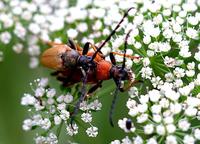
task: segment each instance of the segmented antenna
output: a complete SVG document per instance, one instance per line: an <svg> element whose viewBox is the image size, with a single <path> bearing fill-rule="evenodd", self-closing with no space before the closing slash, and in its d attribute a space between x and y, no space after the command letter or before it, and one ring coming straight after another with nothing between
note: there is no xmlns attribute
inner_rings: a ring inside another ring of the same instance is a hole
<svg viewBox="0 0 200 144"><path fill-rule="evenodd" d="M109 121L112 127L114 127L113 121L112 116L113 118L113 114L117 99L118 94L120 87L121 80L120 79L118 86L117 84L117 88L115 90L114 95L111 106L109 114Z"/></svg>
<svg viewBox="0 0 200 144"><path fill-rule="evenodd" d="M126 52L127 48L128 38L130 34L130 32L133 30L129 30L127 34L126 34L124 48L124 53L122 67L122 71L125 67L125 64L126 60L125 55L126 57Z"/></svg>
<svg viewBox="0 0 200 144"><path fill-rule="evenodd" d="M114 93L114 96L112 102L110 111L109 116L109 120L112 127L114 127L113 120L112 121L113 113L116 103L118 94L121 84L121 79L119 79L119 81L117 83L117 87ZM125 67L125 62L126 58L125 60L127 45L128 38L130 34L130 32L133 30L128 30L130 31L126 34L124 48L124 53L123 60L122 69L121 67L122 73Z"/></svg>
<svg viewBox="0 0 200 144"><path fill-rule="evenodd" d="M106 39L102 44L101 42L101 44L98 48L97 50L92 57L91 61L94 60L98 52L100 52L101 48L107 43L116 32L117 30L120 26L123 21L124 21L125 17L127 17L130 10L134 9L134 7L132 7L128 9L125 13L123 17L120 22L119 22L115 28Z"/></svg>
<svg viewBox="0 0 200 144"><path fill-rule="evenodd" d="M89 69L86 73L83 69L81 69L84 76L83 79L82 84L81 95L77 103L76 103L74 111L71 116L71 121L70 119L71 126L72 126L74 119L74 118L78 112L78 111L80 107L81 102L83 101L86 93L86 86L88 74Z"/></svg>

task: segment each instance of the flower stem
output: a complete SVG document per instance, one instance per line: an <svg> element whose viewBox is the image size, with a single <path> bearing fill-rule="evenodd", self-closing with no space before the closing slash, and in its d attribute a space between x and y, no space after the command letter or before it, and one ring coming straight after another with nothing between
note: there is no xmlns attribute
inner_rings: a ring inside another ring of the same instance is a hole
<svg viewBox="0 0 200 144"><path fill-rule="evenodd" d="M56 133L58 139L63 125L64 121L63 120L57 130L57 135Z"/></svg>

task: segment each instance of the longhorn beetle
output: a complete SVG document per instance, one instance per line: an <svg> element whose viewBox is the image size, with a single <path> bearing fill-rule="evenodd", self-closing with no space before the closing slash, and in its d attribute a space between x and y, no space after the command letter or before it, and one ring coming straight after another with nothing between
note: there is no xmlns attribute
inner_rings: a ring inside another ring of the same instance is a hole
<svg viewBox="0 0 200 144"><path fill-rule="evenodd" d="M101 85L104 80L113 79L117 87L114 93L114 97L112 103L109 118L110 123L113 127L112 115L118 91L124 91L128 89L135 83L137 82L133 80L131 70L127 70L125 67L125 57L128 57L132 59L139 58L134 56L126 55L127 44L127 40L129 35L131 31L128 32L125 39L124 54L117 53L115 52L111 52L110 55L111 62L105 60L105 58L101 52L101 48L106 44L115 33L118 28L119 28L125 17L127 17L129 12L134 7L130 7L125 13L123 17L116 27L99 47L96 46L88 42L84 45L83 49L78 45L71 40L70 39L68 45L64 44L59 44L51 42L46 42L53 47L43 52L41 59L41 63L45 66L52 69L56 70L52 75L56 76L59 81L61 81L64 86L69 86L82 81L81 95L75 107L74 111L71 115L71 124L78 111L81 103L87 95L86 88L86 84L95 84L89 89L88 93L92 93L99 87L101 87ZM122 66L116 65L116 61L114 57L114 54L123 56L123 62ZM122 87L120 82L124 80L130 81L127 87ZM94 52L89 51L89 47L92 47L94 50Z"/></svg>

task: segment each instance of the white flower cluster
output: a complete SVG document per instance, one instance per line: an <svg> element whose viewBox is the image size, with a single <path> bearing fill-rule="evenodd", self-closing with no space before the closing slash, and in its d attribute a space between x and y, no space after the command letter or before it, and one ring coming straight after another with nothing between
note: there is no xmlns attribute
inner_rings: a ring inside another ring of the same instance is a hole
<svg viewBox="0 0 200 144"><path fill-rule="evenodd" d="M48 79L46 78L43 78L35 80L33 84L31 83L32 90L34 91L34 94L24 94L24 95L21 100L21 105L29 107L28 112L31 113L31 117L27 119L24 120L22 128L26 131L29 131L36 128L40 128L43 129L45 134L51 131L53 132L52 128L57 127L62 128L63 122L66 126L66 130L68 135L72 136L77 134L78 132L78 126L74 121L72 125L70 123L70 113L72 113L76 103L76 101L74 101L74 97L69 93L62 95L57 96L57 91L53 88L49 88L48 83ZM98 133L98 128L92 125L92 115L91 111L96 111L101 110L101 104L96 98L95 100L89 103L85 101L82 102L80 108L83 112L81 115L81 120L86 123L90 123L89 124L90 127L86 129L86 132L89 137L96 137ZM53 144L58 142L57 137L59 137L59 134L55 135L51 133L50 132L49 137L43 137L44 133L42 136L38 136L35 140L38 144L43 142ZM52 141L54 142L49 142Z"/></svg>
<svg viewBox="0 0 200 144"><path fill-rule="evenodd" d="M2 24L3 30L0 34L0 41L3 45L8 46L12 45L12 49L18 54L24 51L30 55L30 61L29 66L33 68L37 67L39 63L38 57L41 53L41 43L48 41L55 41L57 42L66 41L66 38L71 38L77 40L78 44L83 44L88 41L97 45L104 40L107 35L111 32L113 28L119 21L122 16L121 10L127 10L131 6L136 6L134 2L129 2L124 0L120 1L116 1L112 0L108 1L90 0L85 0L84 3L80 0L78 0L74 6L70 6L70 2L67 0L43 0L39 1L35 0L28 1L24 0L16 0L8 1L4 0L0 2L0 6L2 9L0 12L0 21ZM118 47L124 43L124 36L120 36L112 41L112 45L113 51L119 51ZM125 28L125 32L130 29L132 29L132 25L128 25L128 20L126 19L121 27ZM105 54L109 53L111 49L109 46L105 46L101 51ZM136 36L139 32L136 27L132 35ZM136 42L135 44L139 49L141 46L141 44ZM132 65L132 61L128 59L127 65ZM134 9L131 15L133 15L137 12ZM129 51L133 51L130 48Z"/></svg>
<svg viewBox="0 0 200 144"><path fill-rule="evenodd" d="M199 25L200 21L200 15L199 11L200 5L200 1L183 1L179 0L171 1L154 1L140 1L141 6L135 14L133 21L127 22L127 25L131 25L137 34L131 34L130 48L133 44L132 50L141 56L142 60L138 63L134 65L136 78L143 78L142 87L132 87L129 92L130 97L127 102L128 114L131 118L124 118L119 120L118 123L119 127L126 133L132 133L132 138L127 137L121 140L115 140L110 143L115 144L127 144L132 143L137 144L141 144L145 143L150 144L157 144L161 143L170 144L179 144L177 143L192 144L199 143L200 137L199 133L200 97L200 62L200 47L199 43L200 37ZM127 26L123 29L126 30Z"/></svg>
<svg viewBox="0 0 200 144"><path fill-rule="evenodd" d="M141 59L132 60L127 58L126 63L127 68L134 68L136 79L143 79L142 87L132 87L129 92L130 98L127 102L128 113L131 118L124 118L118 121L118 126L126 132L133 134L133 138L126 137L122 140L116 140L111 143L116 144L130 144L128 143L140 144L144 143L151 144L163 143L170 144L176 144L181 143L188 144L192 144L200 140L200 131L198 123L200 116L199 108L200 104L200 47L199 43L200 37L199 27L200 19L200 0L144 0L137 0L133 1L121 0L86 0L84 1L78 0L74 6L69 6L69 1L57 0L33 0L29 2L22 0L15 0L7 2L0 2L0 7L2 10L0 13L0 21L4 29L0 34L0 42L8 46L16 37L19 41L14 42L13 49L17 54L26 50L31 57L30 64L31 68L37 67L39 63L38 58L41 52L41 48L40 41L55 41L57 42L66 41L66 37L76 39L78 43L90 42L99 45L108 35L120 20L126 10L131 7L135 7L121 25L115 36L111 40L101 51L105 55L112 51L122 53L126 33L130 30L132 31L128 40L128 45L127 54L141 57ZM60 125L65 122L68 135L74 135L78 133L78 126L75 122L72 126L69 124L70 114L69 107L74 107L74 97L70 94L56 96L56 89L46 88L47 80L39 80L33 95L26 93L22 99L21 104L27 106L37 114L24 121L23 130L30 130L36 127L40 127L45 130L51 130L52 126L56 125ZM101 104L97 99L91 103L85 101L81 103L80 109L84 111L81 115L81 120L87 123L91 124L92 120L92 110L101 110ZM85 131L89 137L96 137L98 133L98 128L92 125ZM123 56L116 56L117 62L123 62ZM39 137L39 143L45 143L41 140L47 141L47 137ZM0 62L3 58L3 49L0 52ZM13 28L12 32L8 31ZM42 112L46 113L41 115Z"/></svg>

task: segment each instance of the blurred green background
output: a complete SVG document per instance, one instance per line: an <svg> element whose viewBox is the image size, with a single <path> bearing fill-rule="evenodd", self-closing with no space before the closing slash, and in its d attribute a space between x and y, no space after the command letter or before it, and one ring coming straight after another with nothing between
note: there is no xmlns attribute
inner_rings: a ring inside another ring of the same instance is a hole
<svg viewBox="0 0 200 144"><path fill-rule="evenodd" d="M22 124L24 119L28 117L27 107L20 106L21 97L23 96L23 93L32 93L29 84L31 81L32 83L34 79L44 77L49 77L51 86L59 87L59 83L55 79L55 78L50 76L50 71L49 71L41 66L35 69L30 69L28 65L29 59L26 54L22 54L18 55L13 52L12 49L7 47L4 52L4 61L0 63L0 111L0 144L30 144L34 143L33 137L34 139L37 130L25 132L22 129ZM128 97L127 93L120 93L114 114L114 120L115 126L113 129L110 125L108 121L108 115L112 99L112 95L110 94L115 88L113 81L107 81L103 83L103 87L99 90L97 94L101 97L100 100L102 103L102 110L93 114L93 121L99 129L99 133L97 138L88 138L85 131L87 129L80 129L78 135L74 137L69 138L66 133L65 126L62 127L62 133L59 139L61 140L58 144L64 144L71 143L68 141L84 144L86 143L91 144L95 142L97 144L109 143L115 139L121 139L125 137L124 133L117 125L117 119L122 118L128 112L125 105Z"/></svg>

